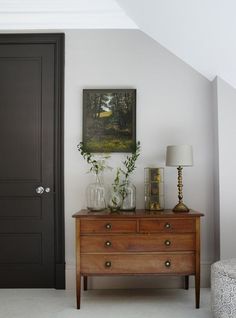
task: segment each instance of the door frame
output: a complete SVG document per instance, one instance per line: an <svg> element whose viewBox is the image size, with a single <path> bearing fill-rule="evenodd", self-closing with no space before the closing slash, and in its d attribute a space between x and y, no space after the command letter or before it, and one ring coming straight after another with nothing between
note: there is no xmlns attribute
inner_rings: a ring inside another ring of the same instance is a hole
<svg viewBox="0 0 236 318"><path fill-rule="evenodd" d="M65 289L65 241L64 218L64 81L65 37L65 33L16 33L12 34L2 33L0 36L0 44L50 44L54 45L54 64L55 74L54 97L54 124L54 141L55 139L54 156L55 195L54 200L55 204L54 217L54 249L55 281L54 287L57 289Z"/></svg>

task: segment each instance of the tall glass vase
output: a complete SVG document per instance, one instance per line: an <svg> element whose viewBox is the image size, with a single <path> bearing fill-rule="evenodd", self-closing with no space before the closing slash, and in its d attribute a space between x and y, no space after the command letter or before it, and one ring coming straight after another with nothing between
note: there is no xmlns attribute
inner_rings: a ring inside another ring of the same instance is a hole
<svg viewBox="0 0 236 318"><path fill-rule="evenodd" d="M122 203L120 209L120 210L125 211L134 211L136 208L136 187L128 180L123 183L120 190L122 198Z"/></svg>
<svg viewBox="0 0 236 318"><path fill-rule="evenodd" d="M87 206L88 210L93 211L101 211L105 209L106 209L106 201L107 193L106 188L102 180L102 176L97 174L96 173L96 178L95 182L88 185L86 190Z"/></svg>
<svg viewBox="0 0 236 318"><path fill-rule="evenodd" d="M108 206L111 212L115 212L119 211L122 203L122 197L119 191L119 190L114 187L113 186L110 190L108 204Z"/></svg>

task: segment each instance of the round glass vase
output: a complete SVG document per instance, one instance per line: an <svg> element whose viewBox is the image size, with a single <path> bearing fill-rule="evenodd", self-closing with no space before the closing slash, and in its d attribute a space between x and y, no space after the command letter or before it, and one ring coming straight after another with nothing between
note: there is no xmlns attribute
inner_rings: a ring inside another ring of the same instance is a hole
<svg viewBox="0 0 236 318"><path fill-rule="evenodd" d="M118 190L117 190L112 187L109 194L108 206L111 212L115 212L119 211L122 203L122 197Z"/></svg>
<svg viewBox="0 0 236 318"><path fill-rule="evenodd" d="M120 192L122 197L122 201L120 209L122 211L135 211L136 207L136 187L130 181L126 181L121 187Z"/></svg>
<svg viewBox="0 0 236 318"><path fill-rule="evenodd" d="M101 175L98 175L97 173L95 182L88 185L86 191L87 205L87 209L91 211L101 211L105 209L106 209L106 197L107 193L106 188L102 180L102 179Z"/></svg>

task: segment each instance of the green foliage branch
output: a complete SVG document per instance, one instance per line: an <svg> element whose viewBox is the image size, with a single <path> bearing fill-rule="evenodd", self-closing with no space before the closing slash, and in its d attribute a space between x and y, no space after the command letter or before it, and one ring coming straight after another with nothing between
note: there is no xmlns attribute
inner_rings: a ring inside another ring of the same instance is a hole
<svg viewBox="0 0 236 318"><path fill-rule="evenodd" d="M123 166L116 169L116 174L114 180L112 184L114 191L120 193L123 199L126 197L127 193L126 187L128 183L129 178L132 173L136 168L136 162L140 154L141 147L139 141L135 144L135 148L131 154L125 157L127 158L122 162ZM96 156L85 149L83 142L80 142L77 146L78 150L89 165L91 165L89 171L98 175L106 169L113 169L107 165L106 160L110 158L110 155L102 155L100 159L96 159Z"/></svg>
<svg viewBox="0 0 236 318"><path fill-rule="evenodd" d="M125 168L123 169L122 170L122 171L124 175L126 180L129 178L130 174L134 171L136 167L135 165L138 158L140 154L140 148L141 150L140 142L138 141L134 150L131 155L129 155L127 156L125 161L122 162Z"/></svg>
<svg viewBox="0 0 236 318"><path fill-rule="evenodd" d="M106 160L110 158L110 156L108 155L101 155L100 158L102 159L96 159L96 156L85 149L83 142L80 142L77 146L78 150L89 165L91 165L89 172L96 173L94 174L98 175L106 169L110 169L112 168L108 166L106 162Z"/></svg>
<svg viewBox="0 0 236 318"><path fill-rule="evenodd" d="M122 168L117 168L115 178L113 183L113 187L114 191L118 191L121 195L123 200L127 195L126 185L127 186L129 179L129 178L132 173L136 168L136 162L140 154L141 148L140 142L138 141L135 146L135 148L131 154L126 157L126 158L122 163L124 167Z"/></svg>

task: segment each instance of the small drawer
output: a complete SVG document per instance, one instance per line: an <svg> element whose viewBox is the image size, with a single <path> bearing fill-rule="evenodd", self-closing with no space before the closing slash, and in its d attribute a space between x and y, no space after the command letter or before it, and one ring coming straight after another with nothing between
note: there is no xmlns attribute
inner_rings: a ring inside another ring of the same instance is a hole
<svg viewBox="0 0 236 318"><path fill-rule="evenodd" d="M136 229L137 225L136 220L110 220L112 219L97 220L81 219L81 232L82 234L87 233L85 234L91 233L89 234L100 233L132 233L136 232Z"/></svg>
<svg viewBox="0 0 236 318"><path fill-rule="evenodd" d="M187 233L190 232L195 232L195 220L190 218L188 219L175 219L169 218L163 219L165 218L162 218L158 219L140 220L140 232L150 233L159 232L176 232L174 233L183 232Z"/></svg>
<svg viewBox="0 0 236 318"><path fill-rule="evenodd" d="M195 251L195 234L191 233L181 234L167 233L158 233L160 234L145 235L147 234L139 235L96 235L98 236L90 235L85 235L81 236L81 253L104 253L127 252L141 252L176 251Z"/></svg>
<svg viewBox="0 0 236 318"><path fill-rule="evenodd" d="M176 274L187 275L194 274L195 270L195 258L194 254L189 253L183 254L173 254L168 253L164 254L157 254L153 255L137 254L128 255L122 254L117 255L101 254L81 254L81 273L85 275L88 274L104 274L102 275L116 274Z"/></svg>

